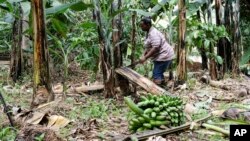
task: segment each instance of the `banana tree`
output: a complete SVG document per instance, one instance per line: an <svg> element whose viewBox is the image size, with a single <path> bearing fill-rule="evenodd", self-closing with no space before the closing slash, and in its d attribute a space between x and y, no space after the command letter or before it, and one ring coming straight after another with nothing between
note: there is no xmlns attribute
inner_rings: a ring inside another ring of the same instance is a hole
<svg viewBox="0 0 250 141"><path fill-rule="evenodd" d="M13 81L16 82L18 78L19 76L20 78L22 71L23 73L23 63L22 50L21 46L22 44L22 31L23 33L22 26L23 28L22 23L23 23L22 20L23 12L20 3L16 3L15 5L14 3L15 13L16 17L13 23L12 40L12 47L11 56L10 71L10 75Z"/></svg>
<svg viewBox="0 0 250 141"><path fill-rule="evenodd" d="M230 41L224 38L220 39L220 41L218 45L218 55L220 55L224 61L223 65L219 66L219 70L224 74L226 72L232 72L234 77L235 77L240 74L239 73L239 63L241 55L241 35L239 25L240 18L239 16L239 12L240 4L238 0L231 0L225 1L224 8L223 7L222 2L221 0L217 0L215 1L216 15L216 21L217 25L224 25L227 29L227 31L231 40L231 43ZM223 13L225 14L220 14Z"/></svg>
<svg viewBox="0 0 250 141"><path fill-rule="evenodd" d="M232 10L233 9L231 14L232 24L232 47L231 45L232 51L232 69L233 77L235 77L239 75L240 74L239 63L241 55L242 48L241 44L241 40L240 23L240 1L238 0L234 0L231 5Z"/></svg>
<svg viewBox="0 0 250 141"><path fill-rule="evenodd" d="M31 107L34 107L39 105L39 104L54 100L54 95L52 90L50 73L49 68L49 54L47 44L46 28L45 23L45 15L44 11L43 0L31 0L32 18L33 35L34 41L34 61L33 63L34 67L33 78L34 82L33 87L33 96L32 103ZM43 99L40 98L43 97Z"/></svg>
<svg viewBox="0 0 250 141"><path fill-rule="evenodd" d="M181 83L185 82L187 74L186 59L186 50L185 45L186 21L186 1L184 0L179 0L178 6L179 8L179 25L178 40L177 57L177 65L178 63L177 70L177 80L180 84Z"/></svg>
<svg viewBox="0 0 250 141"><path fill-rule="evenodd" d="M23 47L25 44L25 38L23 35L24 30L25 30L24 26L25 21L23 19L25 12L22 4L25 3L20 1L20 0L9 1L11 0L4 0L0 2L0 6L1 10L5 11L5 22L11 24L12 24L12 41L10 63L10 76L15 83L19 77L20 77L24 70L24 61Z"/></svg>
<svg viewBox="0 0 250 141"><path fill-rule="evenodd" d="M59 5L46 9L46 12L44 9L44 5L42 0L32 0L31 2L32 16L32 20L34 47L34 60L33 64L34 68L33 73L33 79L34 83L33 88L33 94L32 107L36 106L42 103L54 100L54 96L51 85L51 80L49 66L49 55L47 43L47 38L45 20L46 14L50 15L55 14L59 14L57 13L63 12L69 8L77 6L77 4L83 4L78 2L77 2L69 4ZM52 22L56 25L58 24L58 20L54 20L57 22ZM58 31L63 31L62 28L58 28ZM59 32L62 34L66 31L62 32ZM59 26L54 26L57 27Z"/></svg>
<svg viewBox="0 0 250 141"><path fill-rule="evenodd" d="M103 79L105 88L105 97L114 97L116 96L115 89L116 84L115 79L115 73L114 69L121 66L122 64L122 56L120 48L120 39L122 30L120 26L121 26L121 17L117 15L122 12L121 11L120 6L121 8L121 1L114 1L117 3L115 3L108 1L101 1L94 0L94 4L95 8L94 13L96 18L97 28L99 36L100 48L101 63L103 75ZM121 82L120 80L120 85L122 85ZM128 83L124 81L126 84L127 85ZM111 43L111 39L112 37L112 41Z"/></svg>

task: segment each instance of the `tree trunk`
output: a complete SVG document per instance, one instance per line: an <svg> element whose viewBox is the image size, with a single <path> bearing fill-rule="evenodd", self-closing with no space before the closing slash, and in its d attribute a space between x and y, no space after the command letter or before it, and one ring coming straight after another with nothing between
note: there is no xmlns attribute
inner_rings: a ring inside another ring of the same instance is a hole
<svg viewBox="0 0 250 141"><path fill-rule="evenodd" d="M31 107L37 106L43 103L45 103L54 100L54 95L52 91L50 76L49 67L49 55L47 45L46 35L45 28L45 17L44 13L43 0L33 0L31 1L32 11L32 21L33 27L34 47L34 63L33 61L34 66L33 81L34 81L33 90L33 97Z"/></svg>
<svg viewBox="0 0 250 141"><path fill-rule="evenodd" d="M131 55L130 60L131 58L131 64L134 64L136 60L135 56L136 48L136 21L137 13L134 11L132 15L132 26L131 41L131 46L132 44L131 51ZM132 89L134 90L132 90L135 95L136 91L136 84L135 86L134 84ZM134 66L130 67L133 69L134 69Z"/></svg>
<svg viewBox="0 0 250 141"><path fill-rule="evenodd" d="M10 71L10 75L13 81L16 82L17 80L21 75L23 71L23 65L22 50L21 46L22 42L22 31L23 33L22 26L22 20L23 12L20 4L18 2L15 14L19 15L17 16L16 17L13 24L12 35L13 40L12 47L11 56Z"/></svg>
<svg viewBox="0 0 250 141"><path fill-rule="evenodd" d="M225 1L224 20L224 24L226 28L229 35L229 37L232 33L231 28L231 12L229 12L233 9L230 9L230 3L229 1ZM224 59L228 61L224 62L226 63L225 66L225 71L229 71L232 70L232 64L231 57L232 59L231 50L231 42L230 42L227 40L225 40L224 45L225 43L225 47L223 51L224 51L226 55L224 56L228 57Z"/></svg>
<svg viewBox="0 0 250 141"><path fill-rule="evenodd" d="M217 68L215 58L213 57L215 53L214 50L214 45L212 44L211 43L209 48L210 56L210 63L209 61L210 65L208 66L210 66L209 70L210 74L212 80L217 80ZM212 6L211 0L208 0L207 9L207 17L208 23L212 23L211 10L211 4Z"/></svg>
<svg viewBox="0 0 250 141"><path fill-rule="evenodd" d="M228 42L226 38L223 38L219 39L219 41L217 45L217 55L221 56L223 60L223 64L222 65L220 64L216 65L218 66L218 70L220 74L219 78L223 78L225 73L228 71L228 65L230 60L228 60L228 57L226 53L227 47ZM215 0L216 19L216 24L219 26L223 25L222 10L222 1L220 0Z"/></svg>
<svg viewBox="0 0 250 141"><path fill-rule="evenodd" d="M239 62L241 55L241 35L239 25L240 16L239 11L240 13L239 6L239 0L235 0L231 5L232 12L231 16L232 16L231 20L232 18L232 42L231 46L232 50L232 71L233 77L235 77L239 76L240 72L239 66Z"/></svg>
<svg viewBox="0 0 250 141"><path fill-rule="evenodd" d="M33 55L31 51L30 52L31 48L29 44L29 40L30 42L29 36L25 34L23 34L22 37L22 42L21 46L22 50L23 64L23 69L28 73L32 73L32 65L33 67L32 62L33 58L32 54ZM27 16L23 16L22 19L22 27L23 31L27 31L29 28L29 17Z"/></svg>
<svg viewBox="0 0 250 141"><path fill-rule="evenodd" d="M179 32L177 55L177 65L178 63L177 70L177 79L178 83L184 83L186 80L187 73L186 62L186 56L185 41L186 23L186 7L185 0L179 0L179 5L178 3L179 9Z"/></svg>
<svg viewBox="0 0 250 141"><path fill-rule="evenodd" d="M133 12L132 17L132 26L131 41L132 46L131 51L131 64L134 64L135 62L135 58L136 60L135 56L136 48L136 21L137 13L135 12ZM135 66L130 67L133 69L134 67Z"/></svg>
<svg viewBox="0 0 250 141"><path fill-rule="evenodd" d="M208 61L207 54L206 56L206 51L204 45L204 43L202 46L198 48L199 51L201 55L202 61L202 68L203 70L207 70L208 68L208 64L207 66ZM201 20L200 11L197 11L197 17L201 23Z"/></svg>
<svg viewBox="0 0 250 141"><path fill-rule="evenodd" d="M207 0L207 21L208 23L212 23L212 19L211 14L212 16L211 11L212 7L211 9L212 1L211 0Z"/></svg>
<svg viewBox="0 0 250 141"><path fill-rule="evenodd" d="M122 18L120 13L119 15L115 16L112 21L112 25L113 31L112 35L113 43L114 55L112 56L114 61L114 67L111 68L115 69L118 68L122 66L122 57L121 44L120 42L122 38ZM117 80L113 81L116 83L115 86L119 85L119 86L121 90L122 95L125 95L130 93L129 84L128 80L123 77L123 76L119 74L115 74L115 79ZM112 13L114 13L121 9L122 5L122 4L121 0L114 0L112 4ZM111 71L114 72L114 70Z"/></svg>
<svg viewBox="0 0 250 141"><path fill-rule="evenodd" d="M115 96L115 89L114 71L112 68L112 60L111 62L112 57L111 53L113 54L111 50L110 52L110 46L108 46L107 39L105 38L108 38L104 36L103 26L100 13L100 6L98 2L99 1L94 0L95 12L96 19L97 25L97 29L99 37L100 48L101 64L103 76L104 86L104 93L105 97L111 97Z"/></svg>

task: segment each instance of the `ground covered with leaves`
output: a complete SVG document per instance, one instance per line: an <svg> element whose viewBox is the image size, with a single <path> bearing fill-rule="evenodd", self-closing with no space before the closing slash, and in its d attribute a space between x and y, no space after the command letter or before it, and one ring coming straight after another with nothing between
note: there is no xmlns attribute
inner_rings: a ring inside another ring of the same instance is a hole
<svg viewBox="0 0 250 141"><path fill-rule="evenodd" d="M66 98L63 97L63 93L56 93L56 100L52 102L34 109L31 111L29 109L32 98L32 90L31 75L25 75L20 82L14 84L10 81L6 72L9 67L1 67L1 90L6 102L12 111L12 115L17 126L13 128L9 128L9 122L7 116L3 112L3 105L0 106L0 140L4 141L8 141L16 139L32 140L42 140L55 141L59 140L80 141L84 140L88 141L93 140L111 140L115 137L132 134L128 130L128 120L131 116L130 110L124 102L113 99L105 99L101 91L89 92L84 92L68 91ZM173 87L173 82L168 82L170 93L181 98L185 103L185 110L186 122L193 121L205 117L211 113L212 115L205 123L216 126L228 131L230 124L249 124L250 118L248 112L250 109L250 78L243 75L236 79L231 79L229 74L224 80L216 81L216 85L209 84L201 80L202 76L207 74L202 73L189 73L188 80L185 84L177 87ZM210 140L229 140L226 134L205 128L206 126L201 125L197 126L192 125L191 129L160 137L152 137L147 140L167 140L171 141L184 140ZM69 91L75 86L84 85L90 85L98 82L90 82L91 78L85 76L89 76L87 72L80 71L78 72L71 72L70 80L67 83ZM55 92L62 88L62 84L58 81L53 84ZM138 86L137 96L148 94Z"/></svg>

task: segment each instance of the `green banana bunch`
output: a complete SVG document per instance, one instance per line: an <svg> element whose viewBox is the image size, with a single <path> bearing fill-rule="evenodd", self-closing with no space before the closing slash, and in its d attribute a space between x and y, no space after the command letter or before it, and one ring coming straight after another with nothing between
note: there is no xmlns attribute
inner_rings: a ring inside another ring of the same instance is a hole
<svg viewBox="0 0 250 141"><path fill-rule="evenodd" d="M150 129L157 128L163 125L168 126L177 126L181 125L184 121L185 120L183 111L184 109L183 101L180 98L176 97L172 97L164 95L158 96L150 94L147 95L149 96L142 96L140 102L136 104L129 98L125 97L125 101L128 106L133 112L133 117L129 122L129 130L133 132L137 132Z"/></svg>

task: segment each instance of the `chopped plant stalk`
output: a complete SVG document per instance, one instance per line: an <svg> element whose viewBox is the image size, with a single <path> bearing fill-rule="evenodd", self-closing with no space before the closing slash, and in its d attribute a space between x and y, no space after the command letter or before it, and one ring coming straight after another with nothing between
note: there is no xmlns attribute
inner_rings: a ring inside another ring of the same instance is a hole
<svg viewBox="0 0 250 141"><path fill-rule="evenodd" d="M208 123L203 123L202 126L208 129L210 129L224 134L228 136L229 136L229 131L214 125L206 124Z"/></svg>

